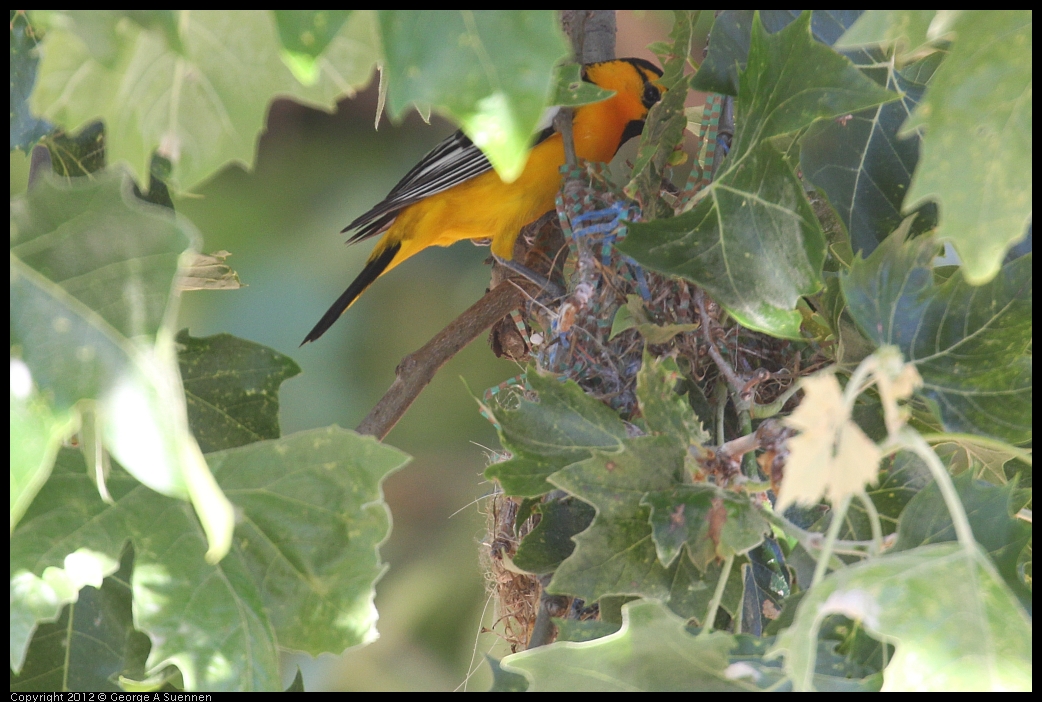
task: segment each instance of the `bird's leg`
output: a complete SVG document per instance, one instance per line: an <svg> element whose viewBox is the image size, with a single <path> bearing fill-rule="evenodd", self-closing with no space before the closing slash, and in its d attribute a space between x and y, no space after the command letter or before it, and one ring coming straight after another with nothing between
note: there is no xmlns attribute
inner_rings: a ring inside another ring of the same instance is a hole
<svg viewBox="0 0 1042 702"><path fill-rule="evenodd" d="M556 298L563 297L565 292L561 287L547 278L537 273L526 266L511 260L504 259L492 253L492 255L495 261L500 265L525 278L534 283L554 297Z"/></svg>

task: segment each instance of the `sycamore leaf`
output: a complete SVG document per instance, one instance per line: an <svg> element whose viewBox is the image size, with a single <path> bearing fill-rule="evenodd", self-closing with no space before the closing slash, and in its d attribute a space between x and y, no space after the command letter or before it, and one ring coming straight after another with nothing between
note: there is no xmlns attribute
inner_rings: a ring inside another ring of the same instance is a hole
<svg viewBox="0 0 1042 702"><path fill-rule="evenodd" d="M490 466L485 473L487 478L499 481L507 494L523 496L541 495L553 488L545 481L549 475L574 462L587 458L593 448L609 451L619 451L626 436L625 425L614 411L599 401L587 396L574 381L561 382L530 367L525 377L538 396L538 403L521 397L515 410L492 404L488 409L500 427L500 441L513 454L513 458Z"/></svg>
<svg viewBox="0 0 1042 702"><path fill-rule="evenodd" d="M36 631L19 674L11 677L11 692L92 690L121 693L120 679L132 669L143 666L147 650L138 644L144 636L135 630L133 624L130 581L132 560L132 550L128 549L121 562L119 571L105 578L103 583L88 584L82 588L76 601L65 606L57 621L40 625Z"/></svg>
<svg viewBox="0 0 1042 702"><path fill-rule="evenodd" d="M692 80L692 88L704 92L714 92L737 96L740 71L745 69L749 52L754 10L724 10L714 20L708 54ZM812 12L811 31L816 40L827 45L832 45L862 14L862 10L816 10ZM768 33L775 33L792 23L802 11L782 10L760 10L758 15Z"/></svg>
<svg viewBox="0 0 1042 702"><path fill-rule="evenodd" d="M669 491L650 492L641 503L651 507L650 519L659 560L668 565L680 554L682 546L686 545L692 560L703 571L712 560L746 553L763 542L765 533L770 531L768 524L749 501L709 484L702 483L691 485L680 485Z"/></svg>
<svg viewBox="0 0 1042 702"><path fill-rule="evenodd" d="M765 660L764 655L771 641L746 635L736 636L721 632L695 634L685 619L676 615L659 602L645 600L626 603L622 609L622 626L616 632L580 642L566 640L506 657L501 662L503 669L523 674L531 691L613 691L636 692L670 691L717 692L788 691L793 688L779 662ZM853 678L851 669L834 650L835 642L825 642L819 649L819 665L812 678L818 689L839 692L878 689L878 683L871 678L863 680Z"/></svg>
<svg viewBox="0 0 1042 702"><path fill-rule="evenodd" d="M165 208L143 203L132 194L133 181L118 169L67 182L49 174L11 204L11 354L22 361L36 387L47 394L57 414L89 407L99 419L99 434L107 451L137 478L157 492L192 501L212 542L207 558L218 559L228 552L233 524L232 507L217 487L189 427L183 388L177 367L172 328L178 300L174 282L180 268L181 254L199 238L192 224Z"/></svg>
<svg viewBox="0 0 1042 702"><path fill-rule="evenodd" d="M933 403L947 431L987 434L1015 444L1031 440L1032 359L1030 354L1032 322L1032 258L1029 253L1006 264L988 285L971 287L959 269L944 281L935 278L933 263L938 247L928 236L904 241L907 224L887 238L868 259L855 258L848 274L840 274L841 286L851 315L867 338L877 345L897 345L906 360L915 365L924 383L921 394Z"/></svg>
<svg viewBox="0 0 1042 702"><path fill-rule="evenodd" d="M892 460L883 460L884 469L880 470L877 481L866 488L865 492L875 507L883 536L887 536L897 531L899 522L906 506L932 479L929 469L915 453L901 450ZM873 537L871 522L872 518L860 500L853 500L846 512L839 538L855 540L867 540ZM827 513L811 527L812 531L826 531L833 514Z"/></svg>
<svg viewBox="0 0 1042 702"><path fill-rule="evenodd" d="M812 690L819 628L829 614L842 614L857 621L873 636L884 638L895 645L895 652L884 672L884 691L1030 690L1032 682L1031 623L985 555L977 551L969 553L959 544L933 544L857 564L832 573L803 596L792 625L779 636L773 652L785 654L785 666L797 690Z"/></svg>
<svg viewBox="0 0 1042 702"><path fill-rule="evenodd" d="M319 58L336 36L351 14L352 10L274 10L275 22L281 44L283 61L303 85L313 85L319 80L320 67Z"/></svg>
<svg viewBox="0 0 1042 702"><path fill-rule="evenodd" d="M491 686L488 692L525 692L528 688L528 682L524 675L503 670L500 665L500 661L486 654L485 658L489 664L492 673L493 681Z"/></svg>
<svg viewBox="0 0 1042 702"><path fill-rule="evenodd" d="M978 10L959 13L950 26L956 35L947 58L937 70L921 103L902 129L907 132L925 129L921 158L906 199L906 208L927 200L937 201L939 211L938 237L952 241L963 263L962 271L968 284L980 285L993 279L1001 268L1006 251L1025 236L1032 212L1032 12L1028 10Z"/></svg>
<svg viewBox="0 0 1042 702"><path fill-rule="evenodd" d="M400 116L410 103L426 104L450 117L487 156L503 179L510 182L522 173L530 143L551 92L554 66L569 50L552 10L455 10L397 11L383 10L379 12L384 51L384 68L388 76L388 111L393 120Z"/></svg>
<svg viewBox="0 0 1042 702"><path fill-rule="evenodd" d="M175 338L179 348L178 359L187 399L189 423L204 453L230 448L262 440L279 438L278 393L281 382L300 374L300 368L293 360L266 347L225 334L202 338L191 337L185 329Z"/></svg>
<svg viewBox="0 0 1042 702"><path fill-rule="evenodd" d="M557 568L547 588L549 592L578 596L590 601L613 595L637 595L664 599L673 611L683 616L700 620L705 617L716 586L723 573L721 563L715 562L697 568L691 558L681 556L667 566L658 559L650 519L650 508L641 502L648 491L665 491L680 485L685 451L671 436L663 435L625 440L623 451L615 453L594 452L591 458L571 465L550 477L550 482L594 506L598 510L590 527L573 538L575 549ZM733 616L740 606L742 594L741 565L737 559L729 574L721 607Z"/></svg>
<svg viewBox="0 0 1042 702"><path fill-rule="evenodd" d="M71 409L55 411L49 399L33 389L30 370L20 359L11 358L10 429L11 442L10 453L10 527L12 531L50 474L58 451L63 441L73 434L79 425L79 414Z"/></svg>
<svg viewBox="0 0 1042 702"><path fill-rule="evenodd" d="M136 551L132 587L136 626L153 640L145 674L172 662L180 669L187 689L279 689L278 647L319 655L372 641L375 637L374 584L384 570L377 550L391 527L381 488L383 479L406 462L402 453L346 430L331 427L207 454L216 478L241 515L230 554L214 566L203 561L207 540L188 503L158 495L115 467L107 483L115 504L106 504L99 497L79 452L61 450L54 472L11 537L12 603L11 666L17 672L36 625L57 618L62 605L75 601L82 585L99 583L111 571L128 538Z"/></svg>
<svg viewBox="0 0 1042 702"><path fill-rule="evenodd" d="M301 85L284 63L274 15L264 10L182 10L175 13L172 35L167 22L139 22L125 11L49 13L50 27L42 43L38 84L32 95L33 110L70 132L98 119L104 121L109 162L126 161L139 181L143 181L155 150L174 166L168 183L181 190L193 189L230 161L253 164L257 140L273 97L287 95L329 110L342 95L367 84L380 51L373 13L356 10L321 54L319 80L312 86Z"/></svg>
<svg viewBox="0 0 1042 702"><path fill-rule="evenodd" d="M965 509L975 540L992 559L997 570L1013 593L1017 595L1027 608L1031 608L1031 589L1021 580L1018 570L1018 557L1033 535L1031 525L1011 516L1014 488L1012 484L1000 487L979 483L968 473L963 473L952 480ZM931 483L914 497L901 515L895 551L907 550L924 544L955 541L956 537L950 514L935 482Z"/></svg>
<svg viewBox="0 0 1042 702"><path fill-rule="evenodd" d="M931 57L899 72L878 49L858 56L859 61L874 61L874 65L884 67L871 69L870 76L881 72L880 81L888 88L901 94L901 99L852 113L833 120L820 120L812 125L801 142L800 165L805 177L826 195L849 232L851 250L867 255L904 220L903 205L919 156L921 138L917 135L898 137L899 129L921 100L929 74L928 69L936 63ZM936 205L927 202L919 211L914 223L915 234L936 226Z"/></svg>
<svg viewBox="0 0 1042 702"><path fill-rule="evenodd" d="M711 440L692 408L685 395L678 394L675 389L682 376L673 358L656 358L645 350L642 367L637 376L637 397L640 408L649 429L654 432L671 434L681 445L700 447Z"/></svg>
<svg viewBox="0 0 1042 702"><path fill-rule="evenodd" d="M654 436L626 440L624 452L612 454L595 451L590 459L573 464L550 477L553 484L593 505L598 510L591 527L574 538L576 549L556 570L547 591L577 595L594 602L603 595L627 594L667 598L672 578L667 568L657 558L649 519L650 509L640 504L647 490L666 489L679 483L683 464L684 449L669 436Z"/></svg>
<svg viewBox="0 0 1042 702"><path fill-rule="evenodd" d="M965 10L898 10L868 10L836 43L837 48L846 48L874 44L896 44L896 58L903 63L906 57L919 55L927 49L928 45L946 37L951 33L951 24Z"/></svg>
<svg viewBox="0 0 1042 702"><path fill-rule="evenodd" d="M657 602L639 601L623 605L623 626L617 633L584 643L561 642L505 657L501 663L504 669L524 674L528 680L530 691L638 691L721 690L744 691L757 689L754 685L740 676L729 677L728 653L734 644L733 637L722 632L697 637L686 630L686 622Z"/></svg>
<svg viewBox="0 0 1042 702"><path fill-rule="evenodd" d="M935 451L955 476L968 471L974 478L985 480L996 485L1003 485L1008 482L1005 467L1008 462L1015 459L1030 461L1030 448L1026 451L1003 443L968 435L951 435L932 445Z"/></svg>
<svg viewBox="0 0 1042 702"><path fill-rule="evenodd" d="M791 166L793 144L779 144L775 138L799 132L817 119L836 117L897 98L866 77L847 59L811 38L809 13L805 13L777 34L767 34L760 21L754 19L748 65L739 78L741 83L735 106L736 131L732 148L716 180L693 209L674 218L633 224L619 248L644 265L670 275L679 275L703 287L744 326L778 336L798 339L801 316L795 309L798 297L820 290L825 250L824 238L800 182Z"/></svg>
<svg viewBox="0 0 1042 702"><path fill-rule="evenodd" d="M824 496L836 505L845 497L855 494L876 480L881 453L875 443L850 419L838 381L831 372L803 379L804 399L785 424L802 432L788 441L790 454L785 467L785 475L775 508L782 511L794 503L814 504Z"/></svg>
<svg viewBox="0 0 1042 702"><path fill-rule="evenodd" d="M540 515L540 521L522 540L513 559L513 563L516 567L528 572L541 574L553 572L565 558L571 555L575 546L572 537L585 530L593 519L594 511L589 505L579 500L568 498L562 500L554 500L536 505L533 510Z"/></svg>

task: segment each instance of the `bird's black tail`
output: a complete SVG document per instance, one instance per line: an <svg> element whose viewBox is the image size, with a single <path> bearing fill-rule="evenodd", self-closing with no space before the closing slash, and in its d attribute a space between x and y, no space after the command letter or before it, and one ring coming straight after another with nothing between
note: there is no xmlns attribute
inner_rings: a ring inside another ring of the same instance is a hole
<svg viewBox="0 0 1042 702"><path fill-rule="evenodd" d="M361 272L345 291L327 311L316 325L308 334L301 345L314 341L323 335L361 294L386 270L402 246L397 243L387 247L375 258L369 261Z"/></svg>

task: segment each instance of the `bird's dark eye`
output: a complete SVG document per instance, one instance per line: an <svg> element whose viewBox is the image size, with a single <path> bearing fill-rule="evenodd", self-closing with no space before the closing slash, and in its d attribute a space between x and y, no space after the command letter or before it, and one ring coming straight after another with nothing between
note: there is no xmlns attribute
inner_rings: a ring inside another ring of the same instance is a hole
<svg viewBox="0 0 1042 702"><path fill-rule="evenodd" d="M642 101L645 107L649 108L649 109L661 99L661 93L658 87L649 82L645 84L643 94Z"/></svg>

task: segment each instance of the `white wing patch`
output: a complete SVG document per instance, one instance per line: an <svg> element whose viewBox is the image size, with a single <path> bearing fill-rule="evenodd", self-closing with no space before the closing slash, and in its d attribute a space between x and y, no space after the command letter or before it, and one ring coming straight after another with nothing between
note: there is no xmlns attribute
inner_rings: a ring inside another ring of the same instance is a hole
<svg viewBox="0 0 1042 702"><path fill-rule="evenodd" d="M441 142L413 167L380 203L350 223L343 231L358 230L348 241L352 243L376 235L388 227L400 210L427 197L442 192L492 169L487 157L461 131L457 131Z"/></svg>
<svg viewBox="0 0 1042 702"><path fill-rule="evenodd" d="M393 222L399 211L428 197L447 190L491 170L492 165L480 149L461 131L457 131L442 141L413 167L380 203L350 223L343 231L358 230L349 238L348 243L353 243L376 235L387 229ZM552 120L559 108L552 108L545 111L539 126L540 130L533 142L533 146L543 141L553 133Z"/></svg>

